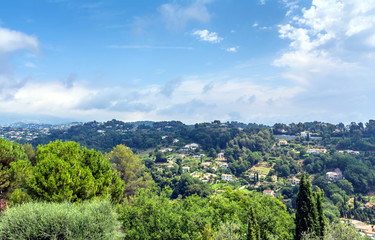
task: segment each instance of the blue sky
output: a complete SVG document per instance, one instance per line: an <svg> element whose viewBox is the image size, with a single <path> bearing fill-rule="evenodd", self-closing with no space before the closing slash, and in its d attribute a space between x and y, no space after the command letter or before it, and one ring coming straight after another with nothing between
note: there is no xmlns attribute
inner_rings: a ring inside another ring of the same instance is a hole
<svg viewBox="0 0 375 240"><path fill-rule="evenodd" d="M38 120L43 122L70 121L106 121L114 118L125 121L152 120L178 120L188 123L218 120L264 123L314 121L338 122L365 121L374 117L375 89L374 75L375 71L375 1L340 0L263 0L131 1L111 0L101 1L43 0L5 0L0 2L0 122Z"/></svg>

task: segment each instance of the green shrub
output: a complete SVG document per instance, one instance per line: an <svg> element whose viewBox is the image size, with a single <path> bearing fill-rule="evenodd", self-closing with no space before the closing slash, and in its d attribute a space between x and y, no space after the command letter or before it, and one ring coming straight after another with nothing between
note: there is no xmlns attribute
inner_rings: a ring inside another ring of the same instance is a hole
<svg viewBox="0 0 375 240"><path fill-rule="evenodd" d="M29 239L72 239L76 240L83 239L120 239L122 236L116 214L109 200L85 202L80 205L67 202L59 203L35 202L26 203L9 209L5 215L1 217L0 228L0 238L12 240Z"/></svg>

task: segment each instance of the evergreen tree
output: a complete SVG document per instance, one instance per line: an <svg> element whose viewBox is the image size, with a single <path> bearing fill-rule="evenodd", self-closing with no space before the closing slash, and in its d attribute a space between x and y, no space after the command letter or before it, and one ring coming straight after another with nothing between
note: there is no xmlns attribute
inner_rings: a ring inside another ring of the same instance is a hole
<svg viewBox="0 0 375 240"><path fill-rule="evenodd" d="M318 224L318 213L316 205L316 202L312 193L311 187L309 182L306 178L305 174L303 174L300 180L299 191L297 195L296 202L296 216L295 220L296 228L296 232L295 239L301 240L304 233L310 233L315 236L320 234L317 234Z"/></svg>
<svg viewBox="0 0 375 240"><path fill-rule="evenodd" d="M248 227L247 240L260 240L260 231L259 226L257 220L255 216L254 208L252 207L251 207L249 215L248 223Z"/></svg>
<svg viewBox="0 0 375 240"><path fill-rule="evenodd" d="M317 227L316 236L323 238L326 228L325 215L324 217L323 206L324 193L323 191L319 189L318 192L314 193L315 202L318 216L317 214Z"/></svg>
<svg viewBox="0 0 375 240"><path fill-rule="evenodd" d="M26 183L26 188L33 198L43 200L57 202L69 201L78 203L84 200L103 197L104 198L111 197L113 202L119 202L122 196L125 184L111 168L111 165L108 159L104 157L102 153L82 147L78 143L70 142L55 141L48 144L39 146L36 155L36 165L32 168L30 176Z"/></svg>

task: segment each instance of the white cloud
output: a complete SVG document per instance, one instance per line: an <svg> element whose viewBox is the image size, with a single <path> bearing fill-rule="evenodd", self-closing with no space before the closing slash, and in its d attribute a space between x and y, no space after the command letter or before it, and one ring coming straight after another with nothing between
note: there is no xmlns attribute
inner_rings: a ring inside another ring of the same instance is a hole
<svg viewBox="0 0 375 240"><path fill-rule="evenodd" d="M196 21L205 23L210 20L211 16L207 9L205 5L206 5L207 1L195 1L190 5L186 6L182 6L176 3L172 3L164 4L159 7L159 12L160 12L168 27L173 29L182 28L190 21Z"/></svg>
<svg viewBox="0 0 375 240"><path fill-rule="evenodd" d="M190 123L202 121L210 121L214 119L232 120L235 115L243 118L234 120L251 121L260 120L264 114L264 109L272 113L273 117L292 113L284 108L294 109L291 105L291 100L302 89L293 87L267 87L254 83L251 79L233 78L218 74L213 76L183 76L184 80L177 78L164 85L152 85L128 88L114 87L104 89L92 88L82 85L77 79L71 87L61 81L52 81L41 83L30 81L15 88L10 92L0 94L0 108L2 113L13 114L21 113L24 115L37 113L41 115L45 115L62 118L74 118L78 120L90 120L95 119L100 121L115 118L128 121L147 119L152 120L168 120L175 119ZM238 96L245 95L243 102L238 100ZM272 95L273 103L268 101ZM163 93L166 97L161 97Z"/></svg>
<svg viewBox="0 0 375 240"><path fill-rule="evenodd" d="M369 52L374 52L374 39L373 33L375 30L375 0L364 1L346 0L347 1L329 0L313 0L310 9L302 9L302 15L291 16L291 20L288 24L280 25L279 30L280 38L286 39L290 40L290 48L279 58L273 63L277 66L288 67L290 70L289 75L298 75L302 72L314 72L315 76L299 76L299 78L304 77L303 81L311 83L318 79L324 78L328 72L339 71L349 73L361 67L367 67L368 59L365 59Z"/></svg>
<svg viewBox="0 0 375 240"><path fill-rule="evenodd" d="M31 68L37 68L37 65L35 63L31 62L27 62L23 65L26 67Z"/></svg>
<svg viewBox="0 0 375 240"><path fill-rule="evenodd" d="M12 52L23 49L33 50L37 50L39 46L39 45L38 41L36 37L25 34L21 32L8 29L0 27L0 52Z"/></svg>
<svg viewBox="0 0 375 240"><path fill-rule="evenodd" d="M21 32L8 29L0 27L0 95L10 97L14 89L19 87L25 84L26 80L24 79L19 79L15 78L13 73L14 67L11 61L14 53L19 50L27 50L38 51L39 43L36 37L25 34ZM26 67L36 67L32 62L27 62L23 65Z"/></svg>
<svg viewBox="0 0 375 240"><path fill-rule="evenodd" d="M72 114L71 108L72 110L81 100L90 96L94 91L86 89L83 87L77 86L72 88L68 88L61 83L57 82L43 83L29 82L24 85L14 90L12 96L5 100L4 99L4 94L0 95L0 99L3 99L0 104L0 108L5 112L21 113L33 113L53 115L58 116L56 115Z"/></svg>
<svg viewBox="0 0 375 240"><path fill-rule="evenodd" d="M220 37L219 37L217 33L215 32L210 32L206 29L202 30L198 30L193 32L193 34L195 37L196 35L198 39L202 41L206 41L212 43L218 43L222 41L224 39Z"/></svg>
<svg viewBox="0 0 375 240"><path fill-rule="evenodd" d="M239 47L237 46L235 47L231 47L226 49L227 52L237 52L237 51Z"/></svg>
<svg viewBox="0 0 375 240"><path fill-rule="evenodd" d="M372 78L375 74L375 39L374 35L375 29L375 0L362 1L350 0L313 0L310 8L303 8L299 14L296 10L297 3L288 7L295 9L287 14L291 20L287 23L279 26L279 37L289 41L289 48L283 50L281 56L274 60L273 65L282 68L284 80L292 80L306 90L302 93L295 96L294 103L296 107L303 106L311 112L315 112L317 116L311 115L312 120L319 116L326 119L333 115L347 119L354 118L358 120L359 116L370 116L375 113L371 110L370 102L375 100L373 96L375 89ZM308 116L305 109L304 115Z"/></svg>
<svg viewBox="0 0 375 240"><path fill-rule="evenodd" d="M272 29L271 25L270 27L264 26L259 26L259 24L257 23L255 23L251 26L254 28L256 28L262 30L268 30Z"/></svg>

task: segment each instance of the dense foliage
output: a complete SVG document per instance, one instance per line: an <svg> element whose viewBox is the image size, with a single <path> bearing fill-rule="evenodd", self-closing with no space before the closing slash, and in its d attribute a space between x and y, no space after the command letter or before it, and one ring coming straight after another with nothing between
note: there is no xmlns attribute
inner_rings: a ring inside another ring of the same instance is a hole
<svg viewBox="0 0 375 240"><path fill-rule="evenodd" d="M72 142L66 142L56 141L44 146L39 146L36 155L36 165L32 168L32 172L30 178L27 182L27 188L33 197L52 201L60 202L66 200L76 202L101 196L106 197L112 197L113 201L118 202L122 196L124 186L123 182L118 180L118 176L112 171L110 162L99 152L82 147L78 143Z"/></svg>
<svg viewBox="0 0 375 240"><path fill-rule="evenodd" d="M2 192L2 197L8 197L14 190L17 187L13 177L14 173L14 169L13 165L18 161L25 163L28 159L23 148L20 144L15 143L2 138L0 138L0 188Z"/></svg>
<svg viewBox="0 0 375 240"><path fill-rule="evenodd" d="M85 202L79 206L68 202L59 203L33 202L10 208L5 215L1 217L0 226L0 238L12 240L29 239L52 239L81 240L88 239L107 240L122 239L122 234L120 231L120 225L113 207L109 201L103 201Z"/></svg>
<svg viewBox="0 0 375 240"><path fill-rule="evenodd" d="M238 191L233 191L227 188L225 194L215 197L201 198L197 196L191 196L184 199L170 200L168 197L168 191L164 191L160 195L147 191L142 191L122 204L120 208L120 219L123 223L123 227L126 235L125 239L196 239L205 232L209 230L214 236L223 234L222 224L231 223L238 225L238 229L232 233L238 235L242 240L248 234L248 219L252 212L255 211L256 221L259 225L260 233L262 239L269 239L277 237L277 239L293 239L293 222L284 205L277 199L267 196L263 196L256 193L247 196Z"/></svg>
<svg viewBox="0 0 375 240"><path fill-rule="evenodd" d="M119 145L113 148L113 149L107 156L112 164L112 167L119 177L125 184L123 196L127 197L128 196L133 195L136 190L140 188L146 188L152 184L153 182L151 175L147 172L145 172L145 166L142 162L140 158L132 152L129 148L124 145Z"/></svg>

